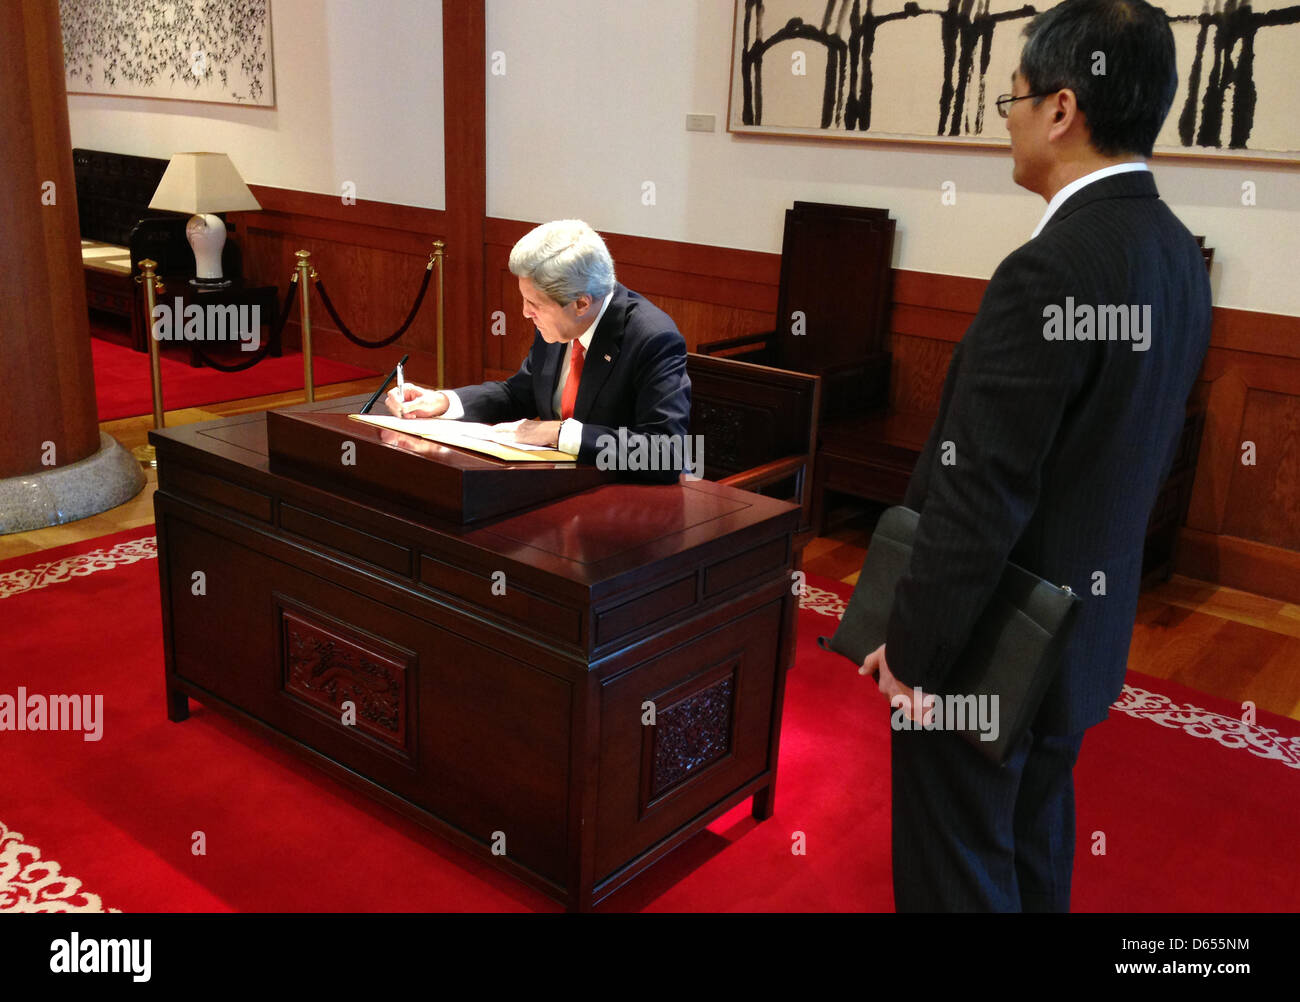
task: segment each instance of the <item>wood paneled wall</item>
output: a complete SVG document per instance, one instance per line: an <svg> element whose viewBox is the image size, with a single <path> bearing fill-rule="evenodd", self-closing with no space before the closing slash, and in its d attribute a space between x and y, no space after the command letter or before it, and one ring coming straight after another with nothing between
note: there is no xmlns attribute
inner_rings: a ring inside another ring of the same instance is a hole
<svg viewBox="0 0 1300 1002"><path fill-rule="evenodd" d="M296 250L306 249L340 317L355 334L369 341L387 337L403 323L423 279L433 242L446 234L444 212L361 200L346 206L339 197L293 191L250 185L263 211L230 213L243 253L245 276L256 285L275 285L283 295L296 268ZM321 356L387 372L405 351L411 353L411 374L432 382L436 372L435 283L431 283L427 300L409 329L398 342L388 348L369 350L354 346L337 328L312 288L311 313L314 353ZM301 345L300 308L295 305L283 334L286 347L297 349ZM470 356L474 339L465 335L455 349L464 357Z"/></svg>
<svg viewBox="0 0 1300 1002"><path fill-rule="evenodd" d="M1181 535L1176 569L1193 576L1292 601L1300 601L1300 318L1217 308L1211 347L1196 393L1207 404L1207 421L1186 528Z"/></svg>
<svg viewBox="0 0 1300 1002"><path fill-rule="evenodd" d="M1194 397L1207 405L1207 419L1188 522L1180 537L1175 569L1190 576L1300 603L1300 318L1216 307L1211 349ZM417 289L432 240L445 231L445 213L369 202L346 207L333 197L254 188L266 211L241 215L247 271L260 281L285 286L298 248L309 248L339 311L352 328L370 338L394 330L404 318ZM767 330L775 324L780 255L605 233L620 282L653 300L673 317L692 350L703 341ZM899 411L935 414L948 361L979 306L987 280L897 270L895 274L890 340L893 363L890 404ZM447 323L448 382L506 378L516 370L531 345L532 328L522 317L517 281L507 269L509 250L534 223L488 217L484 222L482 321L477 330ZM392 348L367 353L347 343L314 297L312 311L316 348L320 355L387 370L404 350L412 354L412 379L431 383L436 370L432 295L411 330ZM1254 442L1255 465L1241 462L1246 442ZM285 337L296 344L297 311ZM448 303L458 296L449 274Z"/></svg>

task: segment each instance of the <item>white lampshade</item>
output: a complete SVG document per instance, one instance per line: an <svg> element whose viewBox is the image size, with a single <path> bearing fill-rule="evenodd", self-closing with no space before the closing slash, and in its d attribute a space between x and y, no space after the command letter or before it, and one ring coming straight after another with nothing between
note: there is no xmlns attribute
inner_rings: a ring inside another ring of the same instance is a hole
<svg viewBox="0 0 1300 1002"><path fill-rule="evenodd" d="M231 211L259 210L261 206L243 181L227 154L208 152L174 153L148 208L195 214L208 214Z"/></svg>

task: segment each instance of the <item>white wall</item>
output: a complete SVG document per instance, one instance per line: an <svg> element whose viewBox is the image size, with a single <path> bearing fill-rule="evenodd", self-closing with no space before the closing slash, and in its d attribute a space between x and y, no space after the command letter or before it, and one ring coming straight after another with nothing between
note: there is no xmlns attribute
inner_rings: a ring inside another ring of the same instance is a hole
<svg viewBox="0 0 1300 1002"><path fill-rule="evenodd" d="M487 50L506 54L506 74L487 77L487 209L490 216L534 220L578 216L607 231L779 253L784 209L797 199L889 207L898 222L894 264L902 269L989 278L1001 258L1029 237L1046 205L1012 183L1009 152L902 148L855 142L755 139L726 133L733 0L487 0ZM1300 282L1294 273L1300 253L1300 170L1228 163L1221 165L1159 159L1153 165L1161 194L1193 232L1206 234L1216 253L1213 282L1217 305L1300 316ZM686 114L714 113L719 130L711 135L685 132ZM1241 184L1248 179L1257 183L1257 206L1241 206ZM950 180L958 186L956 206L940 204L941 184ZM643 181L655 182L657 205L645 206L641 198Z"/></svg>
<svg viewBox="0 0 1300 1002"><path fill-rule="evenodd" d="M272 109L104 96L68 95L73 146L164 158L181 151L209 150L228 153L246 182L318 193L341 194L345 180L356 184L356 198L439 209L444 208L441 0L271 0L276 107Z"/></svg>

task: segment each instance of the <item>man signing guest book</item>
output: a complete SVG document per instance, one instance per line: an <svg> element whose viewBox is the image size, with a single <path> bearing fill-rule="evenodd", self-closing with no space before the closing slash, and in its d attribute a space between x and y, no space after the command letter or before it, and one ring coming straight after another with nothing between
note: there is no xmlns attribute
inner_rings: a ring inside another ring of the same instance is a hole
<svg viewBox="0 0 1300 1002"><path fill-rule="evenodd" d="M1065 911L1069 908L1075 829L1072 771L1086 728L1101 722L1122 690L1140 583L1145 529L1184 425L1185 404L1209 346L1211 298L1203 257L1194 238L1161 200L1147 163L1177 88L1174 42L1165 14L1142 0L1067 0L1031 20L1011 92L996 101L1010 134L1014 181L1047 201L1046 213L1028 242L1004 259L990 281L977 315L952 356L936 420L903 502L920 513L910 562L897 587L885 643L866 658L863 674L879 669L879 690L914 721L925 716L913 692L941 694L1009 560L1081 596L1051 687L1028 732L999 769L952 730L897 728L892 731L893 879L898 910Z"/></svg>
<svg viewBox="0 0 1300 1002"><path fill-rule="evenodd" d="M601 237L581 220L560 220L537 226L516 243L509 257L509 269L518 279L525 317L536 326L533 344L519 371L508 379L445 391L424 389L413 384L389 392L384 401L391 413L404 418L460 418L492 424L516 421L512 437L522 444L555 448L591 465L612 440L629 452L661 454L654 440L669 436L679 445L687 439L690 411L690 383L686 368L686 343L670 317L647 300L616 281L612 259ZM643 478L675 482L682 471L667 469L643 473Z"/></svg>

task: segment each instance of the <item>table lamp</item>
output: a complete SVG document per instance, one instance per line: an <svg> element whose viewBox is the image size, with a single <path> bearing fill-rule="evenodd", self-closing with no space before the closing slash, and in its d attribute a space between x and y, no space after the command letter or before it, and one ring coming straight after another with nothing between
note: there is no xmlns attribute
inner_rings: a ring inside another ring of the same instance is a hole
<svg viewBox="0 0 1300 1002"><path fill-rule="evenodd" d="M257 210L261 207L226 154L207 152L189 152L173 154L148 208L193 214L186 224L186 234L195 257L196 277L190 281L198 287L213 289L229 286L231 281L222 276L222 252L226 239L226 225L214 212Z"/></svg>

